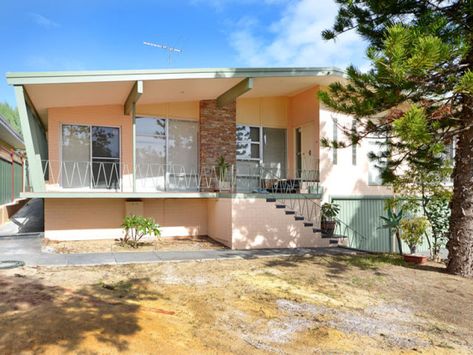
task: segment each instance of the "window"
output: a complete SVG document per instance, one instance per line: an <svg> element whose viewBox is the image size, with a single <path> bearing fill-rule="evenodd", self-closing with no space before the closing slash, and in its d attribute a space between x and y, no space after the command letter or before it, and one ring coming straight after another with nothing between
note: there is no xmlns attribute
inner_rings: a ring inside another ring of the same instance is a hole
<svg viewBox="0 0 473 355"><path fill-rule="evenodd" d="M286 129L268 128L263 128L263 165L266 170L270 170L270 172L273 177L284 178L286 177Z"/></svg>
<svg viewBox="0 0 473 355"><path fill-rule="evenodd" d="M384 162L377 160L372 161L368 155L368 185L382 185L381 173L379 167ZM368 154L372 152L373 153L378 154L384 149L383 144L385 143L385 139L381 138L369 138L367 141L369 146L368 147Z"/></svg>
<svg viewBox="0 0 473 355"><path fill-rule="evenodd" d="M138 191L193 190L198 189L198 126L197 122L149 117L137 117L136 122L136 179Z"/></svg>
<svg viewBox="0 0 473 355"><path fill-rule="evenodd" d="M273 179L276 177L281 178L285 178L286 174L286 129L245 126L237 126L236 136L237 146L237 189L241 191L246 189L250 191L260 187L261 178Z"/></svg>
<svg viewBox="0 0 473 355"><path fill-rule="evenodd" d="M261 157L261 146L260 142L261 138L261 131L260 127L241 126L237 126L236 132L237 136L237 150L236 154L238 159L243 160L259 160Z"/></svg>
<svg viewBox="0 0 473 355"><path fill-rule="evenodd" d="M120 135L119 128L114 127L76 125L66 125L62 125L62 152L61 181L62 187L69 188L83 188L87 187L112 189L119 189L120 176Z"/></svg>
<svg viewBox="0 0 473 355"><path fill-rule="evenodd" d="M338 119L336 118L332 118L333 122L333 141L336 142L338 141ZM337 148L333 148L333 163L335 166L338 162L338 152Z"/></svg>
<svg viewBox="0 0 473 355"><path fill-rule="evenodd" d="M138 191L146 191L144 190L154 191L165 190L165 184L166 144L166 120L157 118L143 117L140 117L136 119L136 184Z"/></svg>

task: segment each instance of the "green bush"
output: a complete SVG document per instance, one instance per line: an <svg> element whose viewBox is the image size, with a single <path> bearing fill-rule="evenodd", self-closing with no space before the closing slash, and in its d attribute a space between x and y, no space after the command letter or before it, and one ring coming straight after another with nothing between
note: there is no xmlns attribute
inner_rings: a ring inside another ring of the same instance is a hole
<svg viewBox="0 0 473 355"><path fill-rule="evenodd" d="M416 252L416 247L422 243L422 237L426 232L429 226L428 220L424 217L413 217L415 218L405 219L401 220L401 239L404 240L409 247L412 255Z"/></svg>
<svg viewBox="0 0 473 355"><path fill-rule="evenodd" d="M159 237L161 233L160 230L160 226L151 218L142 217L142 216L129 215L124 218L122 225L122 228L124 228L125 235L121 240L122 243L132 246L133 248L137 248L141 239L146 235L150 235L152 236Z"/></svg>

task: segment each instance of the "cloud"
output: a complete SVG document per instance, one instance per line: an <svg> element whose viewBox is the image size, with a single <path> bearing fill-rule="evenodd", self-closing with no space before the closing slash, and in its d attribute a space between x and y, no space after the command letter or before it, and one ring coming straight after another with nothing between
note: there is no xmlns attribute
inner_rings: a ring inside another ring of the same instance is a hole
<svg viewBox="0 0 473 355"><path fill-rule="evenodd" d="M264 24L254 17L243 17L234 24L234 29L229 36L230 44L236 52L240 62L250 66L338 66L343 68L352 63L359 66L366 65L365 53L366 43L353 31L345 33L334 41L326 41L321 38L321 32L333 25L338 9L336 4L331 1L309 0L300 0L289 3L285 6L279 19L269 24Z"/></svg>
<svg viewBox="0 0 473 355"><path fill-rule="evenodd" d="M61 26L56 22L40 14L36 13L29 13L29 15L36 24L45 28L51 29L52 28L57 28Z"/></svg>
<svg viewBox="0 0 473 355"><path fill-rule="evenodd" d="M223 12L226 8L245 5L249 6L254 5L263 5L272 6L286 4L291 0L190 0L190 4L199 6L203 5L208 6L212 8L218 12Z"/></svg>

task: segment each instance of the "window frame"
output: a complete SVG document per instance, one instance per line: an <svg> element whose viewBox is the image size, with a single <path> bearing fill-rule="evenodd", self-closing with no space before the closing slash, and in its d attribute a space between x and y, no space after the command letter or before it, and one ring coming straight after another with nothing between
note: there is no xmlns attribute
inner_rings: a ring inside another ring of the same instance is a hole
<svg viewBox="0 0 473 355"><path fill-rule="evenodd" d="M120 186L118 190L123 190L122 173L123 156L122 147L122 126L118 125L103 125L84 123L69 123L66 121L60 123L59 137L60 147L59 158L60 164L59 168L62 169L62 165L64 161L63 152L63 126L81 126L89 128L89 164L93 164L93 157L92 153L93 147L93 140L92 127L116 128L118 129L119 145L119 156L118 161L120 168L119 174L119 178ZM81 188L97 190L111 190L106 188L93 188L93 168L90 172L89 187L80 187ZM63 189L76 189L73 187L63 187L63 178L61 174L61 178L58 182ZM97 159L112 160L117 160L117 158L110 158L96 157Z"/></svg>
<svg viewBox="0 0 473 355"><path fill-rule="evenodd" d="M163 120L165 124L164 131L164 135L158 134L137 134L137 131L135 129L135 141L136 143L139 136L146 137L159 137L164 138L165 149L164 150L165 154L164 159L164 167L165 165L163 190L168 191L170 186L168 186L171 176L180 175L173 172L169 171L169 121L190 122L197 125L196 134L196 163L197 169L196 173L199 174L200 172L200 161L199 157L200 151L200 135L198 121L194 120L189 120L177 118L163 117L159 116L143 115L136 115L135 120L143 118L153 119L158 120ZM186 172L186 176L192 176L192 172Z"/></svg>

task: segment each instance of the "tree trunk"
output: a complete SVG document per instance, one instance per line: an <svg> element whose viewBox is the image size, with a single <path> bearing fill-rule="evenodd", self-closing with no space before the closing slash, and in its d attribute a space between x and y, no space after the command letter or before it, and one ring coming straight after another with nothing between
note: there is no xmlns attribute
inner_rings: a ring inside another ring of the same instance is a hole
<svg viewBox="0 0 473 355"><path fill-rule="evenodd" d="M447 245L449 252L447 271L450 273L464 276L473 277L473 126L459 134L455 160L455 164L453 177L454 181L453 195L451 205L450 233ZM462 112L464 123L470 123L473 119L472 104L473 100L469 98L463 102Z"/></svg>

